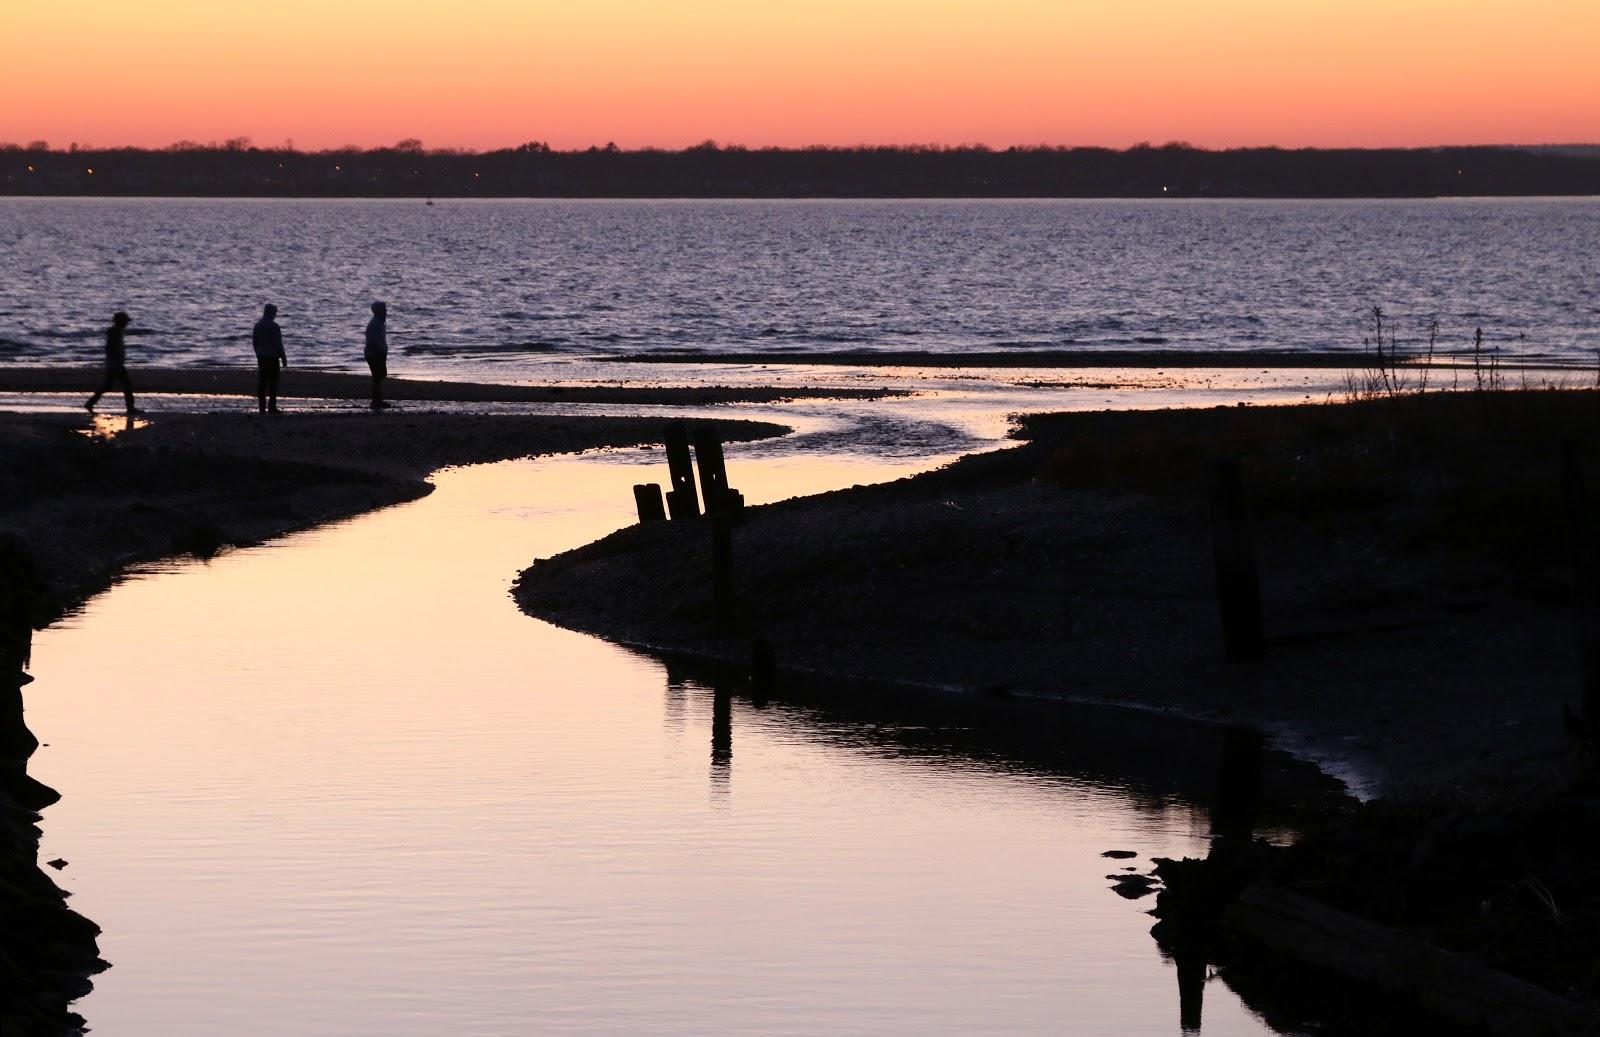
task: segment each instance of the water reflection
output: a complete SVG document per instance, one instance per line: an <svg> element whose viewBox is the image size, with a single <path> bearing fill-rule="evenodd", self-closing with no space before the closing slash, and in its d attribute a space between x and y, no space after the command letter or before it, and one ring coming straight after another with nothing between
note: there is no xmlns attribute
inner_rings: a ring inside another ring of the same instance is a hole
<svg viewBox="0 0 1600 1037"><path fill-rule="evenodd" d="M686 714L685 695L697 693L710 700L712 802L726 806L730 792L735 698L747 705L740 722L765 735L883 753L938 766L1002 768L1108 794L1163 825L1196 806L1209 808L1209 838L1197 845L1214 860L1236 850L1262 830L1257 813L1261 809L1280 834L1306 811L1323 810L1338 793L1330 781L1310 766L1264 750L1260 733L1244 728L1225 728L1163 715L1132 716L1125 710L1007 698L989 699L865 681L840 681L790 673L780 678L768 664L771 648L756 644L750 669L677 657L664 666L667 691L664 724L668 730L680 730ZM1169 908L1152 934L1176 981L1179 1033L1201 1034L1207 983L1215 977L1211 933L1210 903L1163 901ZM1329 1016L1295 989L1279 995L1267 984L1248 987L1245 1002L1253 1012L1283 1014L1298 1001L1294 1022L1320 1027ZM1227 1017L1216 1032L1231 1032Z"/></svg>
<svg viewBox="0 0 1600 1037"><path fill-rule="evenodd" d="M728 683L722 682L714 685L711 736L711 788L713 799L725 801L730 791L732 756L732 693Z"/></svg>
<svg viewBox="0 0 1600 1037"><path fill-rule="evenodd" d="M1191 951L1181 951L1173 955L1176 969L1179 993L1180 1033L1187 1035L1201 1033L1205 985L1208 978L1208 963L1204 954Z"/></svg>
<svg viewBox="0 0 1600 1037"><path fill-rule="evenodd" d="M666 728L676 730L683 722L685 690L709 694L712 705L712 763L725 768L732 758L732 702L736 696L758 712L747 718L767 731L822 744L966 766L977 765L1054 779L1078 787L1093 787L1117 796L1128 806L1162 819L1216 803L1219 774L1226 774L1234 731L1171 714L1131 712L1123 708L1025 697L985 696L864 679L828 679L785 672L775 678L759 679L760 670L679 657L666 666ZM1253 781L1247 826L1291 831L1297 820L1325 808L1342 790L1313 766L1276 752L1263 752L1258 741L1250 744ZM642 659L655 659L647 650L623 649Z"/></svg>
<svg viewBox="0 0 1600 1037"><path fill-rule="evenodd" d="M1206 831L1185 796L1210 794L1214 749L1159 725L1113 741L1110 722L1029 702L778 681L762 711L739 673L718 692L718 680L521 616L505 593L518 567L632 521L629 465L562 458L449 471L421 501L202 564L183 560L122 584L40 636L36 655L52 686L29 719L55 733L48 776L68 794L51 813L47 855L67 857L79 907L105 926L114 968L81 1007L99 1032L137 1036L178 1033L462 1035L575 1032L1109 1033L1171 1037L1173 972L1150 944L1140 906L1106 894L1101 852L1115 846L1165 856L1202 852ZM740 488L755 499L863 480L862 468L821 471L790 461L739 466ZM1211 991L1208 1034L1261 1034L1264 1029L1237 1000ZM104 659L147 660L152 643L165 646L160 666L127 665L108 681ZM733 727L738 725L738 803L732 801Z"/></svg>

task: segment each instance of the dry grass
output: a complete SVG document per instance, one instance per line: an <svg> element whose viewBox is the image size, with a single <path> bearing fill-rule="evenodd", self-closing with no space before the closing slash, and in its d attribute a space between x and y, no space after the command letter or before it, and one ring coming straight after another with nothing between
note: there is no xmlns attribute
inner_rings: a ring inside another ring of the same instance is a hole
<svg viewBox="0 0 1600 1037"><path fill-rule="evenodd" d="M1600 482L1600 392L1549 391L1409 394L1345 404L1146 413L1040 416L1026 420L1023 433L1048 447L1043 476L1068 487L1126 490L1191 502L1203 500L1206 464L1220 457L1239 457L1243 462L1249 495L1261 521L1305 529L1368 520L1384 522L1398 543L1529 561L1556 561L1563 544L1562 451L1571 441L1588 473L1590 514L1596 509L1595 484Z"/></svg>

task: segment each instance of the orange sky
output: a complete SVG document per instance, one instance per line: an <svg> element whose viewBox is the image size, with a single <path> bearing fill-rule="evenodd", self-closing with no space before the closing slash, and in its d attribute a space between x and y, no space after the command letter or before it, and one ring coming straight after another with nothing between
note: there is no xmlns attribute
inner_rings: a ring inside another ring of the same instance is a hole
<svg viewBox="0 0 1600 1037"><path fill-rule="evenodd" d="M205 141L245 135L264 145L292 138L300 148L384 144L415 136L431 147L493 148L538 139L562 148L599 144L681 146L708 138L754 146L870 143L1107 144L1183 139L1214 147L1256 144L1359 146L1600 141L1600 0L1123 0L1093 4L1070 0L383 0L79 0L51 3L0 0L0 141L161 146L183 138Z"/></svg>

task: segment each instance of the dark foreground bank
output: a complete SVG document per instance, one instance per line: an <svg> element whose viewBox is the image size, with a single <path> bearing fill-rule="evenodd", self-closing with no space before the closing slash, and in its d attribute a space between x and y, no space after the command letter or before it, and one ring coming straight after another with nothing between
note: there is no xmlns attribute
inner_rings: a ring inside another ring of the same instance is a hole
<svg viewBox="0 0 1600 1037"><path fill-rule="evenodd" d="M750 509L732 533L734 609L719 622L712 594L712 534L706 522L640 525L530 567L515 592L528 612L627 643L749 667L755 641L770 643L778 677L827 674L969 690L978 694L1088 700L1195 715L1266 730L1284 745L1358 778L1385 798L1313 829L1287 860L1269 865L1274 879L1427 944L1470 955L1582 1007L1600 1003L1592 947L1600 936L1600 905L1591 891L1595 790L1569 750L1585 740L1573 580L1592 580L1600 472L1600 393L1487 392L1380 399L1348 405L1038 416L1024 421L1019 449L974 457L921 477ZM1216 458L1237 459L1254 534L1265 636L1259 661L1228 663L1219 624L1212 533Z"/></svg>
<svg viewBox="0 0 1600 1037"><path fill-rule="evenodd" d="M536 564L520 580L517 598L531 612L617 639L734 659L757 634L771 641L781 666L827 673L1138 705L1253 723L1297 735L1301 748L1391 789L1515 778L1547 765L1564 751L1560 708L1579 683L1570 617L1562 443L1573 441L1578 461L1595 468L1596 394L1546 392L1438 395L1335 406L1048 415L1023 422L1024 445L919 477L751 509L733 537L737 621L719 629L710 598L710 534L703 524L651 524ZM1224 661L1214 588L1207 474L1211 459L1240 457L1246 496L1253 506L1267 646L1261 661L1240 667Z"/></svg>

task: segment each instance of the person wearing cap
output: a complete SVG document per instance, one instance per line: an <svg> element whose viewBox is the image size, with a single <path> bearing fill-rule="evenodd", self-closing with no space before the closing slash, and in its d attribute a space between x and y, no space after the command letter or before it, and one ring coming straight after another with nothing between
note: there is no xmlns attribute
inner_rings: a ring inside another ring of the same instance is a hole
<svg viewBox="0 0 1600 1037"><path fill-rule="evenodd" d="M130 415L142 413L136 406L131 382L126 365L124 332L132 320L125 311L117 311L113 317L112 326L106 331L105 370L101 384L84 406L92 413L102 396L114 386L120 384L124 396L126 413Z"/></svg>
<svg viewBox="0 0 1600 1037"><path fill-rule="evenodd" d="M372 380L371 399L371 408L375 410L386 408L390 405L382 399L382 384L387 372L386 302L376 301L371 304L372 317L366 326L364 357L371 371Z"/></svg>
<svg viewBox="0 0 1600 1037"><path fill-rule="evenodd" d="M252 334L252 343L258 366L257 395L259 412L275 414L279 413L277 401L280 372L288 366L283 343L281 329L275 320L277 308L274 304L264 304L262 318L255 323Z"/></svg>

